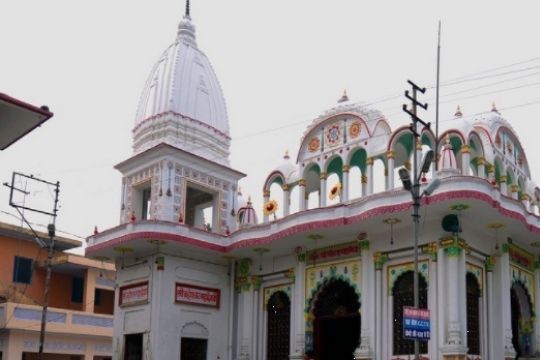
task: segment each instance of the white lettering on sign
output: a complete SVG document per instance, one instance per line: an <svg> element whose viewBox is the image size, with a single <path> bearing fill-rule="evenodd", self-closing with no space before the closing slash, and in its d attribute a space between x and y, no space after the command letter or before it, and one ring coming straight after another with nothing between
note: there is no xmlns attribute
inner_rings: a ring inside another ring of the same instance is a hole
<svg viewBox="0 0 540 360"><path fill-rule="evenodd" d="M200 287L192 285L187 284L183 284L177 283L176 286L175 297L175 301L179 303L183 303L200 305L214 307L219 308L220 298L220 290L218 289Z"/></svg>
<svg viewBox="0 0 540 360"><path fill-rule="evenodd" d="M128 306L142 304L148 302L149 288L148 282L124 286L120 288L120 292L119 303L120 306Z"/></svg>

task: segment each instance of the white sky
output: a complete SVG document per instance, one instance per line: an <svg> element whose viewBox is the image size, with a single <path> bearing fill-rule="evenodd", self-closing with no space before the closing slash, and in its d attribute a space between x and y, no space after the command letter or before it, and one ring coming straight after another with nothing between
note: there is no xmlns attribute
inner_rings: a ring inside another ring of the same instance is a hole
<svg viewBox="0 0 540 360"><path fill-rule="evenodd" d="M535 159L540 150L538 115L540 111L540 26L538 6L534 1L442 1L274 0L192 0L192 17L197 30L198 45L208 56L219 78L227 103L232 136L231 159L233 167L248 174L241 184L245 196L251 194L260 215L263 181L268 173L279 164L286 149L295 157L301 136L307 125L325 109L332 107L346 88L351 100L371 102L395 95L394 100L374 105L388 117L394 128L409 123L401 110L408 78L423 86L435 85L437 22L442 19L441 82L516 63L520 64L484 74L512 73L441 88L441 127L448 127L456 105L460 104L465 115L490 110L492 100L511 123L521 140L530 163L533 180L540 182L540 166ZM140 92L151 68L161 53L175 38L177 25L183 13L184 0L124 1L7 0L0 11L0 91L35 105L47 104L56 115L42 126L0 154L0 182L9 182L14 170L61 183L57 229L85 237L92 233L95 224L102 230L119 224L120 174L112 167L131 155L131 130ZM423 119L434 120L435 90L422 97L431 106ZM14 213L8 202L8 188L0 189L0 211ZM444 95L494 83L499 84L450 96ZM18 223L13 217L0 212L0 220ZM502 109L530 102L538 103L511 109ZM492 94L457 100L487 92ZM40 218L33 221L47 223L48 219Z"/></svg>

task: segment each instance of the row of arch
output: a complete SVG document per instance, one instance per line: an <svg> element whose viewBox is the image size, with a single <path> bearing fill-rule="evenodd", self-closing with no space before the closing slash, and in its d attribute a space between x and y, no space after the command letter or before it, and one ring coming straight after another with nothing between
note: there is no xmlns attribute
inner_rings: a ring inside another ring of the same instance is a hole
<svg viewBox="0 0 540 360"><path fill-rule="evenodd" d="M297 179L279 170L271 173L266 179L263 190L264 203L271 199L279 203L277 216L285 216L298 211L327 206L384 191L388 191L401 186L397 172L400 167L411 169L413 151L416 151L419 159L428 151L435 148L434 135L425 129L415 147L413 143L413 137L405 127L394 134L391 141L392 149L385 153L370 155L364 147L353 148L345 154L337 152L323 162L315 161L301 164L301 176ZM484 178L499 188L503 195L522 201L528 211L538 214L538 207L540 200L540 190L535 186L531 188L528 171L524 163L518 164L518 159L510 159L502 152L496 152L491 161L486 160L483 143L478 132L471 132L466 140L459 132L449 131L443 135L445 142L451 145L456 158L458 173L464 176L474 176ZM430 174L424 174L427 181L436 174L436 164L432 164ZM269 221L268 216L264 216L264 222Z"/></svg>
<svg viewBox="0 0 540 360"><path fill-rule="evenodd" d="M306 345L306 355L311 359L351 359L354 351L359 345L361 329L360 299L353 285L345 279L335 278L322 283L308 303L309 311L308 318L314 322L312 334L307 334ZM267 360L279 360L288 358L289 350L289 332L291 308L291 302L288 295L283 291L277 291L269 299L266 308L268 318L267 325ZM414 341L403 339L403 307L413 305L413 290L414 272L406 271L398 277L392 289L393 325L392 355L408 355L414 353ZM482 294L479 282L475 275L469 272L466 276L467 305L467 338L468 354L481 356L481 300ZM419 304L421 308L427 308L427 298L428 286L425 279L419 274ZM527 290L523 286L516 282L511 289L512 297L517 302L522 301L523 295ZM512 319L513 323L523 316L523 305L517 307L512 299ZM526 349L520 351L519 338L520 334L516 332L513 336L516 350L522 354L528 354ZM420 353L428 354L428 342L421 342ZM530 303L524 310L530 309Z"/></svg>

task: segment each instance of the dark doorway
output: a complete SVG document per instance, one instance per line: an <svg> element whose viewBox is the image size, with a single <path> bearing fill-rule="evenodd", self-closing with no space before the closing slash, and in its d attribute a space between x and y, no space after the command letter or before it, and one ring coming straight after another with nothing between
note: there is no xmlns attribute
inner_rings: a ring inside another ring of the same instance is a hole
<svg viewBox="0 0 540 360"><path fill-rule="evenodd" d="M414 354L414 341L404 339L403 332L403 306L414 306L414 271L408 271L404 273L395 281L392 292L393 298L393 355L405 355ZM427 309L427 284L424 278L419 273L419 308ZM428 345L427 341L420 341L420 354L427 354L428 350Z"/></svg>
<svg viewBox="0 0 540 360"><path fill-rule="evenodd" d="M125 336L125 349L124 360L142 360L143 348L143 334L130 334Z"/></svg>
<svg viewBox="0 0 540 360"><path fill-rule="evenodd" d="M207 339L194 338L182 337L181 340L181 353L180 360L207 360Z"/></svg>
<svg viewBox="0 0 540 360"><path fill-rule="evenodd" d="M360 305L358 296L353 288L346 282L342 280L334 280L327 284L321 291L316 300L314 305L315 325L314 331L315 349L315 360L352 360L354 350L359 346L360 330L360 315L359 313Z"/></svg>
<svg viewBox="0 0 540 360"><path fill-rule="evenodd" d="M471 273L467 273L466 277L467 299L467 338L468 354L480 355L480 299L481 293L479 284L476 276Z"/></svg>
<svg viewBox="0 0 540 360"><path fill-rule="evenodd" d="M533 345L532 347L534 323L533 315L532 304L528 290L521 282L516 282L512 285L511 292L511 314L512 336L512 343L516 352L516 358L532 355L533 351Z"/></svg>
<svg viewBox="0 0 540 360"><path fill-rule="evenodd" d="M282 291L276 291L270 298L267 305L267 317L268 321L267 334L267 360L284 360L289 358L290 326L290 300L286 293Z"/></svg>

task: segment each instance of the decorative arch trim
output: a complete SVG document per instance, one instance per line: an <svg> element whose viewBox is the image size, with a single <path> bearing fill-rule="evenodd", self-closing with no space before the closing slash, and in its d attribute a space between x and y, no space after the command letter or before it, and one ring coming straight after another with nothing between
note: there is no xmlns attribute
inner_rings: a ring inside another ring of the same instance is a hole
<svg viewBox="0 0 540 360"><path fill-rule="evenodd" d="M199 322L195 321L185 323L182 327L181 332L182 336L186 335L190 337L204 338L208 338L209 336L209 332L206 326L205 326Z"/></svg>
<svg viewBox="0 0 540 360"><path fill-rule="evenodd" d="M388 266L387 270L388 280L388 295L391 296L396 282L403 274L410 271L414 271L414 262L409 262L401 264ZM424 279L429 286L429 260L423 260L418 262L418 267L419 273Z"/></svg>

